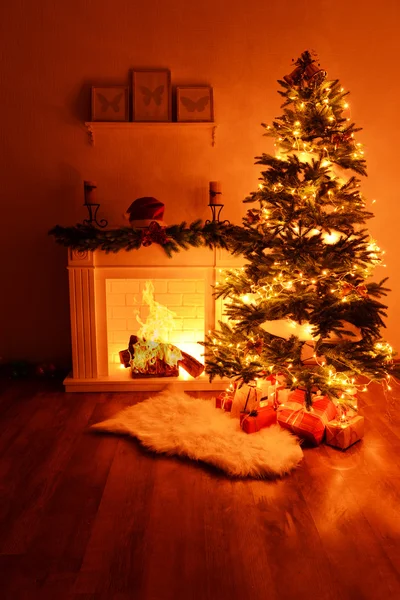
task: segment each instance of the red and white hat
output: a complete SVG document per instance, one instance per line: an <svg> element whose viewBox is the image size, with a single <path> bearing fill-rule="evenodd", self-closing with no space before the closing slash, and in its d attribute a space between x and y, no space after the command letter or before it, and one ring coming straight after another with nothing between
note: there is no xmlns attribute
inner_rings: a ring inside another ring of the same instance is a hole
<svg viewBox="0 0 400 600"><path fill-rule="evenodd" d="M137 199L131 204L126 213L126 215L132 227L148 227L152 222L156 222L161 226L167 226L163 220L164 212L164 204L153 197L143 197Z"/></svg>

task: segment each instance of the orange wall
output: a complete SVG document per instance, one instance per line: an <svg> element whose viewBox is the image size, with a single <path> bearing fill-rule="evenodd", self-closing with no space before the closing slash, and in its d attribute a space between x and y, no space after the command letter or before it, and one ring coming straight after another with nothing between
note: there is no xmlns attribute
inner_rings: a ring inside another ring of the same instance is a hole
<svg viewBox="0 0 400 600"><path fill-rule="evenodd" d="M2 120L0 139L2 211L2 267L4 286L0 298L0 354L3 358L68 359L70 353L66 251L45 235L54 224L73 224L84 219L82 180L96 179L102 215L114 225L122 223L122 214L134 198L152 194L166 203L165 218L170 224L185 219L208 218L207 191L208 180L221 180L226 204L225 217L238 222L245 211L240 201L257 185L258 168L253 165L253 156L271 149L271 142L262 136L261 122L280 114L276 80L290 71L290 61L308 47L317 51L322 65L351 92L352 117L364 129L359 139L366 144L369 175L362 188L369 199L378 198L370 229L386 252L391 289L387 338L400 349L400 324L396 314L400 293L398 277L399 249L398 159L397 154L400 43L397 28L400 11L396 0L376 2L311 0L201 0L156 0L140 3L131 0L95 1L13 0L0 16L3 82L0 88ZM214 88L218 143L212 149L208 131L145 129L98 134L95 147L90 147L82 122L89 118L90 84L127 84L131 67L170 67L174 84L211 84Z"/></svg>

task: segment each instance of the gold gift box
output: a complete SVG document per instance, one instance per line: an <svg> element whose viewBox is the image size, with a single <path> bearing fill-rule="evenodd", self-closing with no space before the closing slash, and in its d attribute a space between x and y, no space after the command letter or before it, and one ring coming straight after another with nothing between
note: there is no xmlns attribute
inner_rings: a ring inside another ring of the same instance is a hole
<svg viewBox="0 0 400 600"><path fill-rule="evenodd" d="M326 444L345 450L364 436L364 417L360 416L356 416L348 421L343 423L336 421L331 421L326 424L326 438L325 440Z"/></svg>

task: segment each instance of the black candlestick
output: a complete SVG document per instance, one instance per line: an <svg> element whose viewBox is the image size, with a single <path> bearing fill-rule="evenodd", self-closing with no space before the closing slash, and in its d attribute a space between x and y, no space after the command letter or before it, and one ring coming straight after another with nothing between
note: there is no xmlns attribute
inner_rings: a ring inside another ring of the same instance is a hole
<svg viewBox="0 0 400 600"><path fill-rule="evenodd" d="M102 218L98 223L97 218L97 214L100 204L95 202L96 198L96 194L95 191L97 187L95 182L91 181L84 181L84 194L85 200L84 204L87 208L89 213L89 219L86 219L82 222L86 225L95 225L101 228L108 226L108 221Z"/></svg>
<svg viewBox="0 0 400 600"><path fill-rule="evenodd" d="M230 223L228 220L220 221L220 215L222 210L224 206L224 204L209 203L211 204L207 205L210 207L212 214L212 220L207 220L206 223L207 224L214 222L222 223L222 224L226 225L230 225Z"/></svg>

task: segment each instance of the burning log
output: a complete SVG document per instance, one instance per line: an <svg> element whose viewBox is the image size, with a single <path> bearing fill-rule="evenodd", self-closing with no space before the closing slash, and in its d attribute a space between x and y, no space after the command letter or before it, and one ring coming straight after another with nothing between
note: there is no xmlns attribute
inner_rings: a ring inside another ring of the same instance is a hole
<svg viewBox="0 0 400 600"><path fill-rule="evenodd" d="M171 344L155 341L141 339L134 335L131 335L128 348L119 352L121 364L126 368L131 367L132 373L132 377L136 378L145 377L177 377L179 374L179 365L194 377L198 377L204 370L204 366L193 357Z"/></svg>

